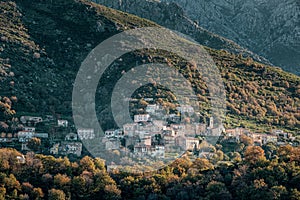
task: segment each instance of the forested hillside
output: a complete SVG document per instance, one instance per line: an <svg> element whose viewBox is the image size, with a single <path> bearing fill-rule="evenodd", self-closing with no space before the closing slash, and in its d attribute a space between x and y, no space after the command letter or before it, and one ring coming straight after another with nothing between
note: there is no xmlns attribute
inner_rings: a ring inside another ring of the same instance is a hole
<svg viewBox="0 0 300 200"><path fill-rule="evenodd" d="M98 5L84 1L76 1L70 0L64 1L56 0L51 3L37 0L34 4L30 1L1 1L1 51L0 55L1 61L1 97L13 97L17 102L13 107L17 112L42 113L57 113L65 115L71 115L71 100L72 84L81 63L88 53L103 40L123 30L139 27L150 26L157 26L152 22ZM252 61L252 59L217 50L207 49L215 61L221 72L227 91L227 104L229 112L227 125L239 125L242 121L245 126L260 127L273 126L281 126L286 129L295 130L299 128L299 87L300 78L276 68L263 65ZM155 62L157 61L166 62L165 58L169 57L167 62L174 67L184 68L183 72L186 77L190 79L197 94L203 101L207 101L207 88L199 76L198 72L191 69L172 55L158 53L151 55L151 52L145 52L134 53L123 62L113 64L120 72L137 61ZM106 84L99 86L99 91L104 88L110 93L109 89L112 82L116 82L119 77L111 77ZM108 97L105 101L100 99L98 110L103 111L109 101ZM98 112L100 119L105 113Z"/></svg>

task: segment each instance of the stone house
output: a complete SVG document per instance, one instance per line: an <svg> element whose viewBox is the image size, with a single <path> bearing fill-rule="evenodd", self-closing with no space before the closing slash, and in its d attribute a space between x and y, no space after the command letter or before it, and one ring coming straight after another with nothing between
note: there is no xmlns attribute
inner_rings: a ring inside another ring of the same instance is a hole
<svg viewBox="0 0 300 200"><path fill-rule="evenodd" d="M64 155L68 155L73 154L79 157L80 155L81 157L82 149L82 143L80 142L75 142L63 141L59 146L59 154Z"/></svg>
<svg viewBox="0 0 300 200"><path fill-rule="evenodd" d="M150 120L150 115L148 114L137 114L139 115L134 115L134 122L137 122L135 123L140 122L146 122Z"/></svg>
<svg viewBox="0 0 300 200"><path fill-rule="evenodd" d="M136 123L127 123L129 124L124 124L123 127L124 135L127 136L134 136L134 134L137 128L138 124Z"/></svg>
<svg viewBox="0 0 300 200"><path fill-rule="evenodd" d="M187 151L191 151L195 149L195 148L198 149L199 147L199 139L191 137L190 137L179 136L175 138L175 144L179 146L182 150Z"/></svg>

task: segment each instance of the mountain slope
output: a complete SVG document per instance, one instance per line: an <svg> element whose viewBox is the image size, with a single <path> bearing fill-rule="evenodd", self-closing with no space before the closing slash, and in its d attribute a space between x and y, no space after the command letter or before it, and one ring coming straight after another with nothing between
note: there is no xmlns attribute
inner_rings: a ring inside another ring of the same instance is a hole
<svg viewBox="0 0 300 200"><path fill-rule="evenodd" d="M186 16L182 8L174 3L166 3L157 1L131 0L92 0L95 2L103 5L109 7L136 15L140 17L148 19L168 28L185 34L191 37L200 44L207 46L214 49L223 49L236 54L242 54L253 58L258 61L268 64L271 64L268 60L238 45L232 41L212 33L203 28L199 26L192 20Z"/></svg>
<svg viewBox="0 0 300 200"><path fill-rule="evenodd" d="M147 26L158 26L153 22L82 0L55 0L51 2L39 0L18 0L14 1L4 1L0 3L1 16L0 25L1 50L0 55L1 85L0 96L17 96L18 102L12 105L20 115L25 112L36 115L40 115L48 113L57 113L66 116L72 116L71 104L73 83L81 63L92 49L105 39L124 30ZM299 110L300 78L276 68L266 66L227 52L207 48L220 70L223 77L227 91L229 114L227 120L228 126L237 125L251 126L255 128L267 128L273 126L281 126L292 131L299 130ZM203 81L199 80L199 74L183 63L173 55L162 52L141 51L124 57L123 62L117 61L110 66L114 74L118 74L139 62L167 62L172 66L183 69L183 74L192 81L192 86L200 97L207 101L207 89ZM100 84L98 92L106 91L109 96L104 99L99 99L96 106L99 115L98 117L103 126L113 123L109 117L109 110L108 110L113 83L118 80L119 76L112 76Z"/></svg>
<svg viewBox="0 0 300 200"><path fill-rule="evenodd" d="M178 3L184 10L186 14L194 20L198 21L200 25L209 30L232 40L256 53L265 57L271 61L275 65L280 66L284 69L297 74L300 74L299 68L300 62L300 5L299 1L295 0L279 1L281 0L246 0L235 0L231 1L225 0L200 1L194 0L161 0L164 2L171 2Z"/></svg>

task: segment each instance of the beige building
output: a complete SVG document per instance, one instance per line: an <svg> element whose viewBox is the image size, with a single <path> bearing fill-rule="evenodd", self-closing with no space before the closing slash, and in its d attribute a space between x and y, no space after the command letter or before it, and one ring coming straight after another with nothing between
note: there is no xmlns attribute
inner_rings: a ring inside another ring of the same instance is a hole
<svg viewBox="0 0 300 200"><path fill-rule="evenodd" d="M134 134L137 128L138 124L136 123L127 123L129 124L124 124L123 127L124 135L127 136L132 136L130 137L134 136Z"/></svg>
<svg viewBox="0 0 300 200"><path fill-rule="evenodd" d="M116 150L120 149L121 144L119 139L117 138L111 138L104 140L105 142L105 149L108 150Z"/></svg>
<svg viewBox="0 0 300 200"><path fill-rule="evenodd" d="M191 137L189 137L179 136L175 138L175 144L179 146L182 150L190 150L190 151L194 149L195 148L199 149L199 139Z"/></svg>

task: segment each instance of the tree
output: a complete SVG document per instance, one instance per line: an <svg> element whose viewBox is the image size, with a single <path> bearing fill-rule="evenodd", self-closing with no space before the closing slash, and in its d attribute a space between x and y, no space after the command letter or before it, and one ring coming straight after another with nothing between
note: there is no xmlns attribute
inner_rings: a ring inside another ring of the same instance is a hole
<svg viewBox="0 0 300 200"><path fill-rule="evenodd" d="M274 197L273 193L269 190L268 185L269 184L266 184L264 179L257 179L253 181L253 183L252 187L248 188L250 189L249 194L250 192L250 198L248 199L272 199L272 197Z"/></svg>
<svg viewBox="0 0 300 200"><path fill-rule="evenodd" d="M0 200L5 200L6 189L4 187L0 187Z"/></svg>
<svg viewBox="0 0 300 200"><path fill-rule="evenodd" d="M193 163L192 168L194 168L199 170L199 172L209 170L214 169L214 166L209 162L210 161L204 158L197 158Z"/></svg>
<svg viewBox="0 0 300 200"><path fill-rule="evenodd" d="M245 160L247 162L251 164L254 164L258 162L258 161L262 161L266 160L265 156L264 151L261 147L257 146L248 146L244 154Z"/></svg>
<svg viewBox="0 0 300 200"><path fill-rule="evenodd" d="M20 190L21 188L21 186L19 182L13 174L10 174L9 177L5 178L5 182L6 188L8 191L12 191L16 189L16 190Z"/></svg>
<svg viewBox="0 0 300 200"><path fill-rule="evenodd" d="M106 185L104 189L104 195L105 199L116 200L121 199L121 192L117 187L116 185L112 184L108 185Z"/></svg>
<svg viewBox="0 0 300 200"><path fill-rule="evenodd" d="M94 172L95 170L95 165L92 158L91 158L87 156L83 157L80 161L80 167L82 170L82 171L86 170L87 171Z"/></svg>
<svg viewBox="0 0 300 200"><path fill-rule="evenodd" d="M240 136L240 141L247 146L249 146L253 145L253 140L249 137L243 134Z"/></svg>
<svg viewBox="0 0 300 200"><path fill-rule="evenodd" d="M34 199L35 200L39 200L43 199L44 195L44 194L41 188L34 188L32 194L32 195Z"/></svg>
<svg viewBox="0 0 300 200"><path fill-rule="evenodd" d="M294 147L291 155L290 158L291 161L296 161L294 162L300 163L300 147Z"/></svg>
<svg viewBox="0 0 300 200"><path fill-rule="evenodd" d="M207 190L207 195L206 193L207 199L216 200L228 200L232 199L231 195L227 189L224 183L219 182L215 181L213 181L209 183L206 190Z"/></svg>
<svg viewBox="0 0 300 200"><path fill-rule="evenodd" d="M291 189L290 195L289 199L292 200L299 200L300 198L300 192L296 189Z"/></svg>
<svg viewBox="0 0 300 200"><path fill-rule="evenodd" d="M238 163L242 161L242 157L241 157L240 153L236 152L233 152L231 156L232 161L237 162Z"/></svg>
<svg viewBox="0 0 300 200"><path fill-rule="evenodd" d="M31 194L33 189L33 187L29 182L26 182L22 183L22 191L27 194Z"/></svg>
<svg viewBox="0 0 300 200"><path fill-rule="evenodd" d="M45 189L50 189L53 183L53 176L51 174L47 173L47 174L42 175L41 180L43 184L41 185L45 186L43 188L45 187Z"/></svg>
<svg viewBox="0 0 300 200"><path fill-rule="evenodd" d="M69 186L70 188L71 179L66 175L58 174L54 176L54 184L56 187L57 188L64 190L65 192L69 191Z"/></svg>
<svg viewBox="0 0 300 200"><path fill-rule="evenodd" d="M290 156L292 155L293 151L293 147L290 145L285 145L287 146L282 146L278 149L277 154L281 160L285 161L286 162L290 161Z"/></svg>
<svg viewBox="0 0 300 200"><path fill-rule="evenodd" d="M184 157L176 159L170 166L170 167L174 168L173 171L173 173L179 176L179 177L188 171L188 170L192 164L192 163L188 157L186 156L184 156Z"/></svg>
<svg viewBox="0 0 300 200"><path fill-rule="evenodd" d="M86 182L85 178L84 178L81 176L77 176L72 179L72 188L71 186L72 194L73 197L76 196L84 197L88 197L88 195L89 195L87 191L89 189L86 186Z"/></svg>
<svg viewBox="0 0 300 200"><path fill-rule="evenodd" d="M277 147L272 143L267 143L267 144L263 146L263 148L265 152L267 158L270 159L271 159L274 153L277 149Z"/></svg>
<svg viewBox="0 0 300 200"><path fill-rule="evenodd" d="M48 191L48 199L51 200L65 200L66 198L66 197L65 193L61 190L56 189L52 189Z"/></svg>
<svg viewBox="0 0 300 200"><path fill-rule="evenodd" d="M9 105L9 102L2 102L0 99L0 119L2 119L6 120L12 118L12 117L15 113L15 111L11 109L11 105Z"/></svg>
<svg viewBox="0 0 300 200"><path fill-rule="evenodd" d="M288 194L287 190L285 186L279 185L281 186L274 186L271 188L272 194L273 192L273 198L271 198L277 200L282 199Z"/></svg>

